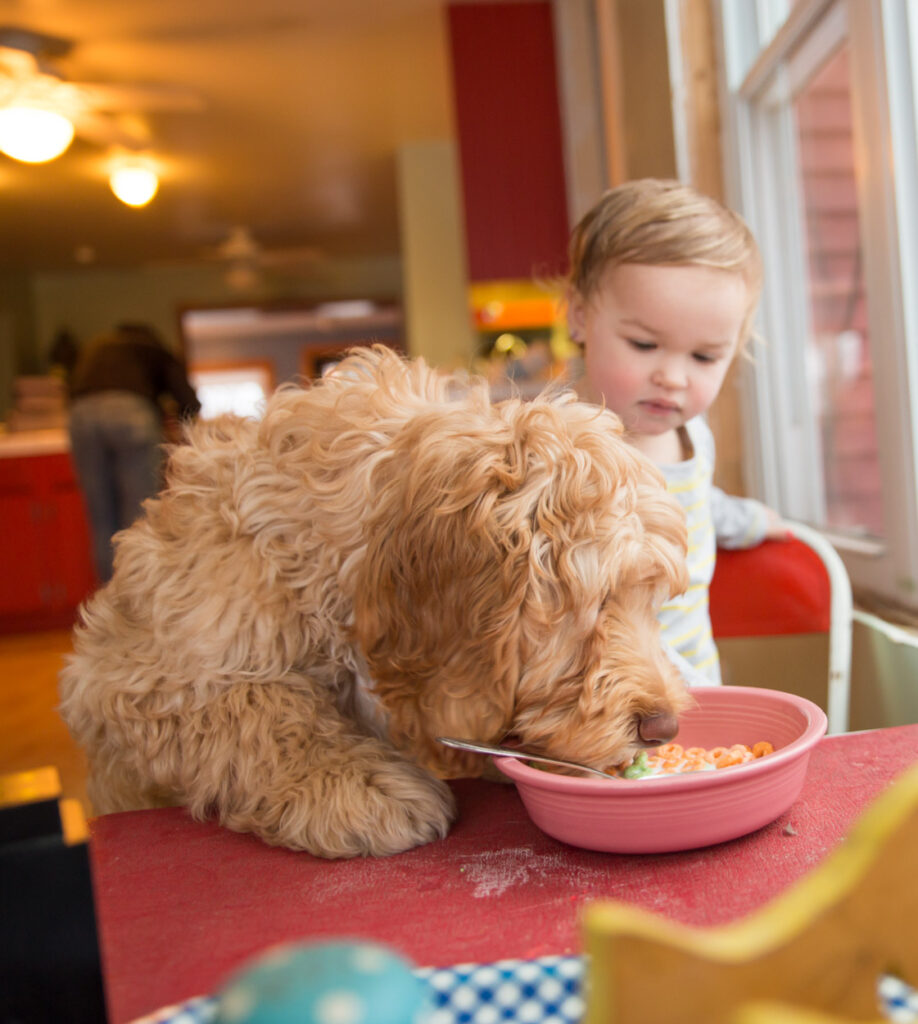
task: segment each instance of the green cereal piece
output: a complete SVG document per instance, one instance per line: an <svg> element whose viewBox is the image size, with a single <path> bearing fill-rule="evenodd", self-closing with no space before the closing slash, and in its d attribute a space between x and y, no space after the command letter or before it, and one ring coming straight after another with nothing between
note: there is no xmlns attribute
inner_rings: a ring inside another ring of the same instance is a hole
<svg viewBox="0 0 918 1024"><path fill-rule="evenodd" d="M646 751L640 751L635 757L631 765L622 771L622 777L630 779L635 779L643 777L649 774L650 770L648 763L648 756Z"/></svg>

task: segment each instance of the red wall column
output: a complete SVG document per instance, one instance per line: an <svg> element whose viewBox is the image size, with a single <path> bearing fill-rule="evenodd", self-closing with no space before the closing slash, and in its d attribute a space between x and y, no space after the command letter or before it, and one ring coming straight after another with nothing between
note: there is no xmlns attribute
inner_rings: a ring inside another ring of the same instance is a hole
<svg viewBox="0 0 918 1024"><path fill-rule="evenodd" d="M470 281L550 275L564 271L568 231L562 138L551 5L545 0L529 2L449 4L448 17Z"/></svg>

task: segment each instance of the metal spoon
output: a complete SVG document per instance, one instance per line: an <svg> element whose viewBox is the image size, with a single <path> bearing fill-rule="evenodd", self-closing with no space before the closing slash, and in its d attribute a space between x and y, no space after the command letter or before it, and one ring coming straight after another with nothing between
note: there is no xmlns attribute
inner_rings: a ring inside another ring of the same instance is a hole
<svg viewBox="0 0 918 1024"><path fill-rule="evenodd" d="M550 764L574 769L601 777L608 781L611 777L608 773L592 767L577 763L534 754L521 749L496 746L465 740L446 737L437 737L438 741L450 747L501 757L508 757L526 761L532 761Z"/></svg>

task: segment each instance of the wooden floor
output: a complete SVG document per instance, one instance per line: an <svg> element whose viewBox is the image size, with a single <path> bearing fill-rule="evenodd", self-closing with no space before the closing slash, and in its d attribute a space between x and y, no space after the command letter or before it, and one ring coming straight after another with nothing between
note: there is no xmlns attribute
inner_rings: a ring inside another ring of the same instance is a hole
<svg viewBox="0 0 918 1024"><path fill-rule="evenodd" d="M83 754L70 737L69 732L57 713L57 675L71 646L69 630L15 635L0 635L0 775L52 765L58 769L64 796L80 799L87 817L92 815L86 793L86 762Z"/></svg>

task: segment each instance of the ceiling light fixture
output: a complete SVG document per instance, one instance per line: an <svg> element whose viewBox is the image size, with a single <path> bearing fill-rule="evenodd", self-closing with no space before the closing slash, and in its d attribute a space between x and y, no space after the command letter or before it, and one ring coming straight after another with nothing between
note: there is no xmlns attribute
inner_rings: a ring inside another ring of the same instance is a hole
<svg viewBox="0 0 918 1024"><path fill-rule="evenodd" d="M58 112L38 106L14 105L0 109L0 151L13 159L32 164L48 162L58 157L68 148L74 137L74 127L70 120Z"/></svg>
<svg viewBox="0 0 918 1024"><path fill-rule="evenodd" d="M142 207L148 204L156 194L159 184L159 180L155 167L149 159L140 157L123 157L117 159L112 167L109 178L109 183L112 191L119 200L132 207Z"/></svg>

